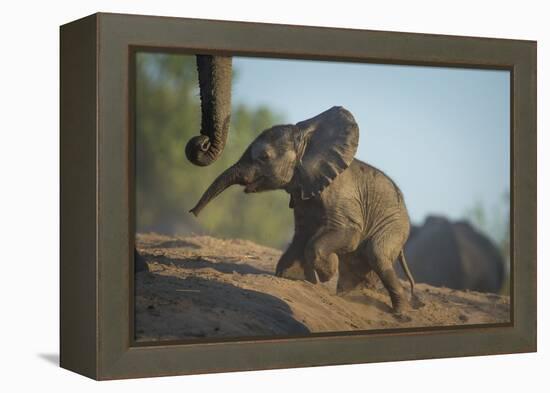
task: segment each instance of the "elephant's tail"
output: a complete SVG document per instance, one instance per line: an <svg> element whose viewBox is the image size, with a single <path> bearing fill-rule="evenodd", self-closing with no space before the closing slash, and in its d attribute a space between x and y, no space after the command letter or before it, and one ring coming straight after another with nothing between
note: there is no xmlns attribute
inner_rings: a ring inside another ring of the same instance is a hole
<svg viewBox="0 0 550 393"><path fill-rule="evenodd" d="M404 272L407 277L408 281L410 282L411 290L411 296L414 296L414 290L415 282L413 277L409 269L407 262L405 258L404 252L405 251L401 250L399 256L399 261Z"/></svg>

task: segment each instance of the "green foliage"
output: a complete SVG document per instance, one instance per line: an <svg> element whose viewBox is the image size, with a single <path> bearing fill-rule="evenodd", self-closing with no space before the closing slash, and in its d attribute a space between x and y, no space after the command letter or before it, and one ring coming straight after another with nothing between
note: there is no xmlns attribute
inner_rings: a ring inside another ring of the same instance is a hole
<svg viewBox="0 0 550 393"><path fill-rule="evenodd" d="M479 200L463 214L479 231L485 234L494 241L505 259L509 257L510 220L510 212L509 208L510 202L509 193L507 190L502 196L501 203L489 209Z"/></svg>
<svg viewBox="0 0 550 393"><path fill-rule="evenodd" d="M197 73L194 56L139 53L137 57L136 126L136 227L138 232L153 231L168 233L206 233L221 237L244 238L270 246L282 247L292 236L292 215L288 205L288 196L282 191L245 195L239 186L234 186L223 193L204 210L198 219L188 213L214 178L240 157L248 145L262 130L282 122L283 118L265 107L251 108L242 104L233 108L230 132L224 153L215 163L207 167L197 167L187 161L184 150L188 140L200 131L200 104Z"/></svg>
<svg viewBox="0 0 550 393"><path fill-rule="evenodd" d="M466 211L464 215L476 228L494 241L504 259L506 279L501 290L501 294L509 294L510 278L509 274L510 262L510 193L507 191L502 194L501 204L494 206L490 211L483 203L479 201Z"/></svg>

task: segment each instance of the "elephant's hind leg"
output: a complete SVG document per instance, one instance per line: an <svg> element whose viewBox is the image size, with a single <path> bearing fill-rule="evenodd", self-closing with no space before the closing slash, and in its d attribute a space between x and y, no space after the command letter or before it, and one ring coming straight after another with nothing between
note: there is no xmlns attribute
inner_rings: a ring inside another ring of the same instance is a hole
<svg viewBox="0 0 550 393"><path fill-rule="evenodd" d="M321 282L329 281L337 272L339 263L338 253L347 253L355 251L359 243L360 233L353 230L325 230L321 229L308 243L305 249L305 254L306 263L311 264L314 268Z"/></svg>
<svg viewBox="0 0 550 393"><path fill-rule="evenodd" d="M382 282L389 294L391 301L393 310L397 313L401 313L409 304L405 291L394 269L393 264L403 246L403 241L400 236L396 236L390 231L387 232L370 240L367 245L367 260Z"/></svg>

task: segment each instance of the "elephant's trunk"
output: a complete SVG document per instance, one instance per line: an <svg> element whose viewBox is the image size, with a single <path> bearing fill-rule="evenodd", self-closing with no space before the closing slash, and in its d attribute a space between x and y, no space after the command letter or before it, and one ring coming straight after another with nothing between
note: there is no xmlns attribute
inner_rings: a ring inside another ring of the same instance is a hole
<svg viewBox="0 0 550 393"><path fill-rule="evenodd" d="M242 170L238 163L236 164L226 170L216 178L204 193L194 208L189 211L197 216L204 207L212 200L230 186L236 184L244 184L244 178Z"/></svg>
<svg viewBox="0 0 550 393"><path fill-rule="evenodd" d="M190 139L186 146L185 152L189 161L198 166L207 166L217 160L223 151L227 139L229 127L231 110L232 57L205 55L197 55L196 58L198 71L201 102L201 134Z"/></svg>

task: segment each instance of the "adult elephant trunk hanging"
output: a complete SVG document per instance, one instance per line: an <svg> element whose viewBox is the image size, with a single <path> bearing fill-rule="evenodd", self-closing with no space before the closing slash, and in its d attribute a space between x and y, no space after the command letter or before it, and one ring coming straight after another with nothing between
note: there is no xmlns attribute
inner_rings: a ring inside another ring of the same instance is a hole
<svg viewBox="0 0 550 393"><path fill-rule="evenodd" d="M198 72L201 103L201 126L200 135L191 138L186 146L186 155L189 161L198 166L207 166L217 160L223 151L227 139L230 120L231 108L232 57L205 55L196 55Z"/></svg>

